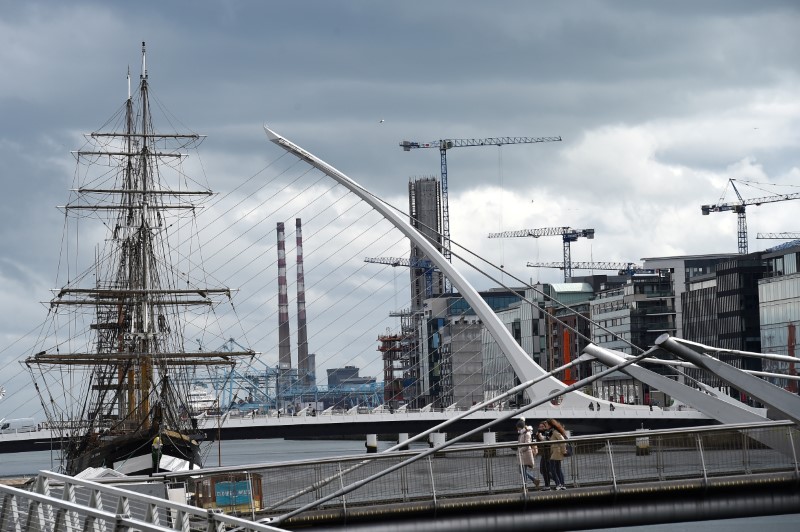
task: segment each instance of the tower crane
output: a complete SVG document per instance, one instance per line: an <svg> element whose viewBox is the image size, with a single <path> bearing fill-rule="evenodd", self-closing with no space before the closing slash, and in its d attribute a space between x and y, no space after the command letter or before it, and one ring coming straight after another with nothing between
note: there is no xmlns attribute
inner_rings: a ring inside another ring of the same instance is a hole
<svg viewBox="0 0 800 532"><path fill-rule="evenodd" d="M736 202L720 203L713 205L705 205L701 206L701 211L703 215L707 215L711 212L731 211L737 214L738 220L738 253L743 254L748 254L748 244L746 214L746 205L753 205L757 206L762 204L796 199L800 199L800 193L782 194L744 200L734 184L735 179L729 179L729 183L740 201Z"/></svg>
<svg viewBox="0 0 800 532"><path fill-rule="evenodd" d="M403 141L398 144L406 151L419 148L438 148L440 152L442 208L442 226L441 230L443 245L442 254L450 261L451 255L449 221L448 188L447 179L448 179L446 154L447 150L458 147L483 146L500 146L510 144L538 143L560 141L562 140L560 136L552 137L495 137L479 139L443 139L429 142Z"/></svg>
<svg viewBox="0 0 800 532"><path fill-rule="evenodd" d="M432 261L415 257L410 258L382 257L373 258L367 257L363 262L370 263L374 263L388 265L394 267L402 266L412 268L418 268L424 270L425 282L425 287L426 297L431 297L433 294L433 273L435 266Z"/></svg>
<svg viewBox="0 0 800 532"><path fill-rule="evenodd" d="M800 239L800 232L783 232L779 233L757 233L757 239L783 239L787 240L796 239Z"/></svg>
<svg viewBox="0 0 800 532"><path fill-rule="evenodd" d="M581 237L593 239L595 231L594 229L574 229L570 227L557 227L551 228L529 229L496 233L492 233L487 236L491 238L520 237L529 237L538 238L544 236L562 236L563 243L564 267L564 278L566 283L572 277L571 254L570 244Z"/></svg>
<svg viewBox="0 0 800 532"><path fill-rule="evenodd" d="M647 271L632 262L623 263L615 262L571 262L571 269L607 270L616 270L619 275L632 275L636 273ZM528 262L527 267L537 267L565 269L564 262Z"/></svg>

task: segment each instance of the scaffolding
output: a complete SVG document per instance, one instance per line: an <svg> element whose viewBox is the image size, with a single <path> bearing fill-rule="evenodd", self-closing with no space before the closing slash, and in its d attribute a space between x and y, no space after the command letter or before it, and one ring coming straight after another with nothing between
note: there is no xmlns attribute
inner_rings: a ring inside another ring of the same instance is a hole
<svg viewBox="0 0 800 532"><path fill-rule="evenodd" d="M409 310L391 313L392 317L401 317L401 332L378 336L381 343L378 349L383 355L384 378L383 399L385 404L392 408L396 408L403 405L417 407L419 382L419 346L416 322L416 315Z"/></svg>

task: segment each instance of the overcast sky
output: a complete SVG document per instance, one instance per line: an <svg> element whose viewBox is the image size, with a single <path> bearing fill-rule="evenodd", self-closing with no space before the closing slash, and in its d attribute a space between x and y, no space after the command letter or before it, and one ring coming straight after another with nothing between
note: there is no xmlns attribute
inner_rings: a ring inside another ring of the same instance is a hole
<svg viewBox="0 0 800 532"><path fill-rule="evenodd" d="M278 158L282 151L266 142L263 123L339 168L372 191L405 209L408 178L439 175L439 150L401 151L399 141L518 136L562 136L560 143L453 149L448 155L451 237L526 280L557 283L561 271L526 268L526 261L561 261L561 239L486 239L488 232L562 226L596 229L596 238L572 244L572 261L638 261L643 257L736 252L736 216L730 212L701 216L700 205L737 199L730 190L723 196L729 178L783 185L761 190L739 187L745 198L800 191L800 61L800 4L788 1L726 1L423 2L327 1L57 2L0 0L0 173L3 185L0 213L0 384L22 397L18 361L23 338L45 318L44 302L55 282L64 217L54 206L65 203L75 173L70 151L82 146L81 134L95 130L124 102L126 68L138 76L141 42L146 40L148 68L156 96L183 125L208 136L201 151L210 187L225 194ZM797 201L748 208L750 251L762 250L779 242L755 239L758 232L800 231ZM361 358L345 358L339 362L370 364ZM367 374L379 375L380 363L373 363ZM259 351L272 352L275 346L253 345Z"/></svg>

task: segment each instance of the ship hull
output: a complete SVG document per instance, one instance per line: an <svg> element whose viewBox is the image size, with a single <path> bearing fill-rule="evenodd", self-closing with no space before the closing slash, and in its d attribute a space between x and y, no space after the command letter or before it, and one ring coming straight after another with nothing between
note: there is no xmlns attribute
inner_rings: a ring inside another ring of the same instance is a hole
<svg viewBox="0 0 800 532"><path fill-rule="evenodd" d="M191 437L171 432L161 433L162 447L158 470L153 470L152 457L152 443L157 433L142 433L118 436L102 436L99 444L84 452L67 451L67 469L69 474L74 475L88 468L97 467L107 467L128 475L150 474L161 471L176 471L193 469L202 466L199 441L203 438L202 434Z"/></svg>

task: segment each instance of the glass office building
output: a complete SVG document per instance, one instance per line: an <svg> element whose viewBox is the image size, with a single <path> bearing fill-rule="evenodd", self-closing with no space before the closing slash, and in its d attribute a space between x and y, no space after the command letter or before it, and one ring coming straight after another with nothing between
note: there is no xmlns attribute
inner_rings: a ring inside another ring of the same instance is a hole
<svg viewBox="0 0 800 532"><path fill-rule="evenodd" d="M763 353L771 353L796 357L797 332L800 327L800 241L794 241L767 251L762 256L768 267L767 276L759 281L758 286L761 348ZM797 374L795 365L784 362L765 360L763 364L765 371L776 373ZM775 384L795 392L798 388L797 381L786 379L768 378Z"/></svg>

